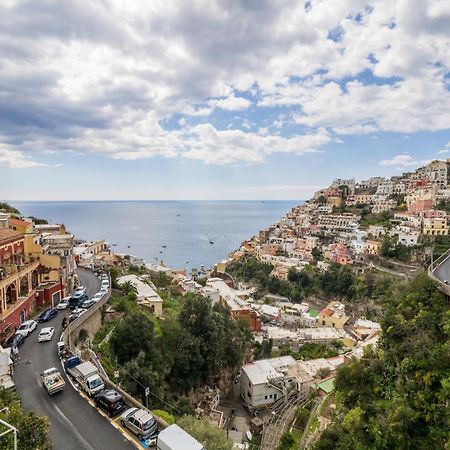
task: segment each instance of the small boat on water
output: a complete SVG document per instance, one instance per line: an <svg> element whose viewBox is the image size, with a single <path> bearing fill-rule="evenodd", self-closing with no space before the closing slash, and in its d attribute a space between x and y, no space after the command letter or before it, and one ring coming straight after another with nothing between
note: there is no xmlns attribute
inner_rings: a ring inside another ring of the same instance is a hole
<svg viewBox="0 0 450 450"><path fill-rule="evenodd" d="M162 248L166 248L167 246L166 245L162 245Z"/></svg>
<svg viewBox="0 0 450 450"><path fill-rule="evenodd" d="M211 245L215 243L214 242L210 240L209 242Z"/></svg>

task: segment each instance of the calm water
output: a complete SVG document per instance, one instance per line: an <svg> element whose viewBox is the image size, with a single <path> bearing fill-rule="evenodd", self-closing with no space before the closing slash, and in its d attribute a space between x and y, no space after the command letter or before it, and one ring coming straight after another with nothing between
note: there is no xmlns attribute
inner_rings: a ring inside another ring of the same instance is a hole
<svg viewBox="0 0 450 450"><path fill-rule="evenodd" d="M69 231L79 239L93 240L104 239L113 244L118 244L114 248L115 252L132 254L152 263L162 259L167 266L178 269L205 266L210 267L227 256L229 252L239 247L242 241L251 237L261 229L274 223L300 201L130 201L100 202L12 202L24 215L45 218L52 223L63 223Z"/></svg>

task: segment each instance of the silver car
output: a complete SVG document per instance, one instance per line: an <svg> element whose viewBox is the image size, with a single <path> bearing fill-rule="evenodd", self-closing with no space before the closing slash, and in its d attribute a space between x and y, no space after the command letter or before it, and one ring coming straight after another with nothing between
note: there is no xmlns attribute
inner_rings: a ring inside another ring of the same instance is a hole
<svg viewBox="0 0 450 450"><path fill-rule="evenodd" d="M135 434L140 440L148 438L153 436L157 434L158 430L158 426L156 421L154 417L151 413L144 409L130 408L121 415L120 421L121 425L127 428Z"/></svg>

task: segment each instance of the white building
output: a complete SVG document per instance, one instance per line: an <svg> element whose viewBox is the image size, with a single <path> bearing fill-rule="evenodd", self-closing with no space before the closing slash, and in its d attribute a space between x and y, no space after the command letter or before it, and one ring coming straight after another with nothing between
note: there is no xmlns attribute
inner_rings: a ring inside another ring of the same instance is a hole
<svg viewBox="0 0 450 450"><path fill-rule="evenodd" d="M10 216L9 214L0 212L0 229L8 229L10 225Z"/></svg>
<svg viewBox="0 0 450 450"><path fill-rule="evenodd" d="M249 406L255 408L267 406L286 396L291 390L300 390L309 388L313 378L299 369L296 360L291 356L284 356L276 358L258 360L250 364L244 365L242 369L241 386L241 395L245 403Z"/></svg>
<svg viewBox="0 0 450 450"><path fill-rule="evenodd" d="M135 275L126 275L118 278L117 281L119 285L123 285L124 283L129 282L136 288L137 301L141 306L146 307L157 316L161 317L163 313L162 308L163 301L153 288L149 284L145 283L141 280Z"/></svg>

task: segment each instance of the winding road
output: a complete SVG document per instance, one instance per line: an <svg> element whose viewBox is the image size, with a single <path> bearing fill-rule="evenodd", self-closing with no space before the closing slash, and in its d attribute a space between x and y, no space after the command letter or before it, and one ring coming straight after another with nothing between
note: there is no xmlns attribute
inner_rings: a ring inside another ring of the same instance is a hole
<svg viewBox="0 0 450 450"><path fill-rule="evenodd" d="M66 376L66 389L50 398L42 386L39 375L47 368L56 367L62 370L57 351L57 343L62 331L61 325L64 311L59 311L57 317L44 324L39 324L37 328L26 340L20 350L20 359L15 365L15 382L25 410L49 417L50 423L50 440L54 450L130 450L135 448L108 420L96 411L77 391L73 389ZM80 284L86 286L89 297L93 297L100 287L100 281L93 273L82 269L78 269ZM52 325L55 329L55 334L52 341L41 343L37 340L40 329Z"/></svg>
<svg viewBox="0 0 450 450"><path fill-rule="evenodd" d="M443 259L440 263L434 270L433 273L436 278L442 282L445 283L446 279L450 284L450 255Z"/></svg>

